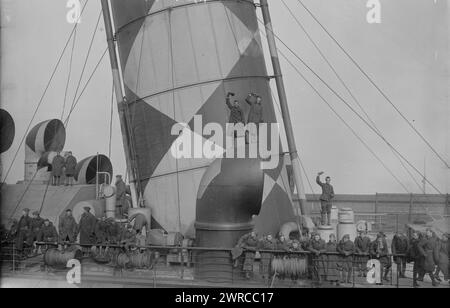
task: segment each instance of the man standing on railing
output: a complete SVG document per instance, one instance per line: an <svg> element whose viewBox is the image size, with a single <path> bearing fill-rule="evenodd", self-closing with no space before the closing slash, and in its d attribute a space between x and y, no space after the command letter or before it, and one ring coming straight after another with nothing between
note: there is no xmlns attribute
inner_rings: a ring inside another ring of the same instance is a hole
<svg viewBox="0 0 450 308"><path fill-rule="evenodd" d="M391 248L392 254L394 255L393 259L397 266L397 270L399 273L399 278L406 278L405 274L406 270L406 257L404 256L395 256L398 255L406 255L409 249L409 244L408 239L403 233L399 232L397 232L394 236L392 241Z"/></svg>
<svg viewBox="0 0 450 308"><path fill-rule="evenodd" d="M367 231L365 230L360 230L358 231L358 235L356 238L354 242L355 246L355 253L358 254L355 258L356 263L356 267L359 269L359 273L358 277L366 277L367 273L367 263L369 259L371 240L367 235Z"/></svg>
<svg viewBox="0 0 450 308"><path fill-rule="evenodd" d="M65 160L65 185L68 186L73 186L74 182L74 178L77 164L77 159L73 156L71 151L69 151L67 156Z"/></svg>
<svg viewBox="0 0 450 308"><path fill-rule="evenodd" d="M330 226L331 224L331 218L332 200L335 195L333 186L329 183L331 183L331 177L326 177L326 183L321 182L320 177L320 176L324 174L324 172L319 172L316 179L316 183L322 188L322 193L320 197L321 205L321 221L322 225L326 225Z"/></svg>

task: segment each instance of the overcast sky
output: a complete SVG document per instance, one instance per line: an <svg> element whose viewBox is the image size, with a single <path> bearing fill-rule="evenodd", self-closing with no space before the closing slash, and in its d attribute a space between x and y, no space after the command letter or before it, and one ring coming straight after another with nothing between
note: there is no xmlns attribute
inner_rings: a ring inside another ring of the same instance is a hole
<svg viewBox="0 0 450 308"><path fill-rule="evenodd" d="M303 0L313 13L358 62L403 113L446 160L450 161L449 49L449 0L381 0L381 24L369 24L366 19L368 0ZM12 148L1 157L5 170L10 164L59 55L73 26L66 21L66 0L0 0L2 29L1 38L1 106L12 114L16 123L16 137ZM370 193L381 192L404 193L405 191L312 90L289 64L282 59L282 65L297 144L309 178L315 191L319 190L313 181L317 171L323 171L332 176L336 193ZM285 0L344 80L385 137L415 166L423 173L425 162L427 178L443 193L450 192L450 172L356 68L295 0ZM112 77L108 58L106 56L70 119L65 150L72 150L79 159L98 153L108 154ZM275 33L299 55L358 111L359 109L279 0L271 0L270 4ZM290 54L280 43L280 48L307 77L336 110L398 177L411 192L419 192L419 188L403 168L393 152ZM100 11L100 1L89 1L77 34L72 75L63 120L67 117L92 33ZM61 117L69 65L70 50L68 50L32 125L48 119ZM117 111L114 103L112 151L111 159L116 173L125 173L125 165ZM104 27L102 18L83 80L82 87L106 47ZM22 146L7 182L14 183L23 178L24 151ZM410 169L420 184L421 178ZM428 184L427 192L436 193ZM266 52L266 60L270 71L269 57ZM312 191L307 184L307 193Z"/></svg>

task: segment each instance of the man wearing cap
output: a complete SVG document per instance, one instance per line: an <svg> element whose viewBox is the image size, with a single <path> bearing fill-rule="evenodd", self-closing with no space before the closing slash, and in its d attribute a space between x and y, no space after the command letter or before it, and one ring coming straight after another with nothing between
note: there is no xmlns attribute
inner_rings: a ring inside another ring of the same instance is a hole
<svg viewBox="0 0 450 308"><path fill-rule="evenodd" d="M448 270L449 266L449 253L448 255L449 248L448 235L447 233L442 235L442 239L440 240L439 240L437 249L436 254L437 267L434 275L436 280L441 281L440 276L439 278L439 273L442 272L444 276L444 280L449 280L449 274Z"/></svg>
<svg viewBox="0 0 450 308"><path fill-rule="evenodd" d="M16 243L15 244L18 251L22 252L24 247L24 243L27 238L29 233L31 229L31 219L29 216L30 209L26 208L22 211L22 215L18 222L17 231Z"/></svg>
<svg viewBox="0 0 450 308"><path fill-rule="evenodd" d="M365 230L358 230L358 235L355 240L354 242L355 246L355 252L357 255L355 258L356 264L357 262L356 267L359 268L359 277L363 277L362 276L366 277L367 271L367 263L369 260L369 256L370 250L371 240L367 235L367 231Z"/></svg>
<svg viewBox="0 0 450 308"><path fill-rule="evenodd" d="M95 233L95 227L97 223L97 219L94 215L90 213L91 209L91 208L87 206L83 208L84 212L81 217L79 224L80 234L80 244L83 245L90 245L95 244L96 240Z"/></svg>
<svg viewBox="0 0 450 308"><path fill-rule="evenodd" d="M435 265L435 259L436 247L435 242L433 238L434 237L434 233L431 229L427 229L425 235L418 244L417 247L419 253L422 257L422 271L419 275L418 281L423 281L425 274L429 275L432 281L432 286L438 286L439 284L435 279L434 275Z"/></svg>
<svg viewBox="0 0 450 308"><path fill-rule="evenodd" d="M116 203L117 213L119 218L123 218L125 213L126 206L126 185L124 181L123 180L121 175L117 175L116 177L116 181L115 185L116 189Z"/></svg>
<svg viewBox="0 0 450 308"><path fill-rule="evenodd" d="M383 280L389 282L390 280L388 276L389 273L392 265L391 257L389 255L389 250L387 245L386 238L385 234L383 232L379 232L376 240L372 242L370 250L370 253L373 259L375 259L379 260L384 270Z"/></svg>
<svg viewBox="0 0 450 308"><path fill-rule="evenodd" d="M40 213L38 211L34 211L32 214L30 232L28 233L27 242L28 246L32 246L35 241L38 240L38 235L43 225L44 221L45 220L40 217Z"/></svg>
<svg viewBox="0 0 450 308"><path fill-rule="evenodd" d="M252 232L241 237L235 247L243 249L244 256L243 269L246 279L250 279L250 277L253 272L253 268L256 251L258 244L257 232L253 231Z"/></svg>
<svg viewBox="0 0 450 308"><path fill-rule="evenodd" d="M45 219L42 227L39 233L38 238L39 241L48 242L57 242L58 240L58 234L56 229L52 222L51 223L49 219Z"/></svg>
<svg viewBox="0 0 450 308"><path fill-rule="evenodd" d="M53 158L52 163L52 185L54 186L58 186L61 184L60 181L61 177L63 173L63 169L65 164L64 158L60 155L60 152L58 152L56 156Z"/></svg>
<svg viewBox="0 0 450 308"><path fill-rule="evenodd" d="M325 262L326 256L323 254L326 253L326 243L321 237L319 233L316 232L312 234L312 238L309 244L308 249L311 253L312 251L311 259L313 267L312 270L313 277L320 285L326 277L326 267Z"/></svg>
<svg viewBox="0 0 450 308"><path fill-rule="evenodd" d="M125 250L130 250L130 247L136 244L136 233L131 224L127 224L126 227L126 228L122 233L120 242L122 246L123 244L125 248Z"/></svg>
<svg viewBox="0 0 450 308"><path fill-rule="evenodd" d="M78 232L78 226L74 218L70 209L68 209L65 216L60 218L59 224L59 228L60 238L62 242L65 242L74 243L76 240Z"/></svg>
<svg viewBox="0 0 450 308"><path fill-rule="evenodd" d="M322 189L322 193L320 197L321 205L321 221L322 225L331 225L331 216L332 200L335 195L333 186L329 183L331 183L331 177L326 177L326 183L321 182L320 177L324 172L319 172L316 178L316 182Z"/></svg>
<svg viewBox="0 0 450 308"><path fill-rule="evenodd" d="M71 151L69 151L65 161L65 185L68 186L73 186L74 182L74 178L77 164L77 160L76 159L73 155Z"/></svg>
<svg viewBox="0 0 450 308"><path fill-rule="evenodd" d="M350 239L350 235L347 234L342 237L341 241L337 244L337 251L340 255L338 264L341 271L341 282L350 284L352 282L353 264L353 256L355 249L354 243Z"/></svg>
<svg viewBox="0 0 450 308"><path fill-rule="evenodd" d="M403 233L399 232L397 232L394 236L392 241L391 248L392 253L394 256L393 258L395 263L397 264L397 269L399 272L399 278L406 278L405 274L406 270L406 255L409 250L409 243L408 239ZM405 255L403 256L398 256L400 255Z"/></svg>

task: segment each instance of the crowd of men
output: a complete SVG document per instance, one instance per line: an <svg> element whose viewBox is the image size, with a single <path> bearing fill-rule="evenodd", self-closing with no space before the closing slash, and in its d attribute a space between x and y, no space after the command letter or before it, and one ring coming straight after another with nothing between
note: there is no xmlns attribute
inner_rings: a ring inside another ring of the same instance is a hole
<svg viewBox="0 0 450 308"><path fill-rule="evenodd" d="M84 211L78 224L73 215L72 210L68 209L65 213L59 220L58 230L50 220L41 218L39 212L35 211L29 217L30 209L24 209L19 220L12 220L9 230L2 229L2 241L13 242L18 253L24 256L38 253L40 248L36 243L39 242L50 244L65 246L75 244L79 237L79 243L86 252L91 246L104 245L120 245L124 246L136 243L140 232L143 230L137 230L130 224L123 225L115 221L115 219L103 217L99 220L92 214L90 207L84 207Z"/></svg>
<svg viewBox="0 0 450 308"><path fill-rule="evenodd" d="M337 285L352 283L353 271L358 271L358 277L366 277L369 271L368 264L369 260L378 260L381 266L381 276L383 281L389 282L392 262L397 264L398 278L406 278L406 263L413 263L413 287L419 287L418 281L422 281L427 273L430 277L433 286L437 286L441 282L440 273L444 275L444 280L449 281L449 260L450 246L448 240L449 234L444 234L440 240L432 230L428 229L425 234L414 232L410 240L403 233L397 232L394 236L389 249L384 232L378 233L375 240L371 240L366 231L360 231L353 242L347 234L339 242L332 233L326 243L319 233L312 233L310 237L303 237L299 240L286 239L281 233L276 239L269 235L259 238L255 231L243 236L238 242L234 251L235 265L239 256L244 255L242 269L248 280L253 273L253 265L258 251L261 262L260 270L263 278L271 275L270 267L272 258L277 254L269 251L300 252L308 252L305 256L308 260L310 277L320 284L324 281Z"/></svg>

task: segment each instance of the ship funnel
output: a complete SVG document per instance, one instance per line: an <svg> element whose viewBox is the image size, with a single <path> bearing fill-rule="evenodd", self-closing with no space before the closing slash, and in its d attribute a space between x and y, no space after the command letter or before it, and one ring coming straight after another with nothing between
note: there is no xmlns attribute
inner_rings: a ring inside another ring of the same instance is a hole
<svg viewBox="0 0 450 308"><path fill-rule="evenodd" d="M112 164L110 160L107 156L103 155L96 155L84 159L77 164L75 176L75 180L80 184L95 184L97 172L102 173L99 177L99 184L111 184L111 178L113 174L113 169ZM109 177L105 174L108 173Z"/></svg>
<svg viewBox="0 0 450 308"><path fill-rule="evenodd" d="M60 152L63 150L66 138L66 131L63 123L57 119L43 121L37 125L31 130L27 136L25 146L25 181L31 181L31 180L47 182L50 175L47 169L40 169L48 165L49 157L55 153Z"/></svg>
<svg viewBox="0 0 450 308"><path fill-rule="evenodd" d="M253 216L260 214L264 184L264 177L260 159L218 159L211 164L204 175L201 181L197 198L196 224L196 243L199 247L228 248L234 247L241 236L251 232L253 228ZM212 280L229 280L233 274L233 267L228 252L198 252L197 257L197 265L196 274L203 279Z"/></svg>
<svg viewBox="0 0 450 308"><path fill-rule="evenodd" d="M7 151L11 146L13 142L15 135L15 126L13 118L11 116L6 110L0 109L0 153L3 153Z"/></svg>

